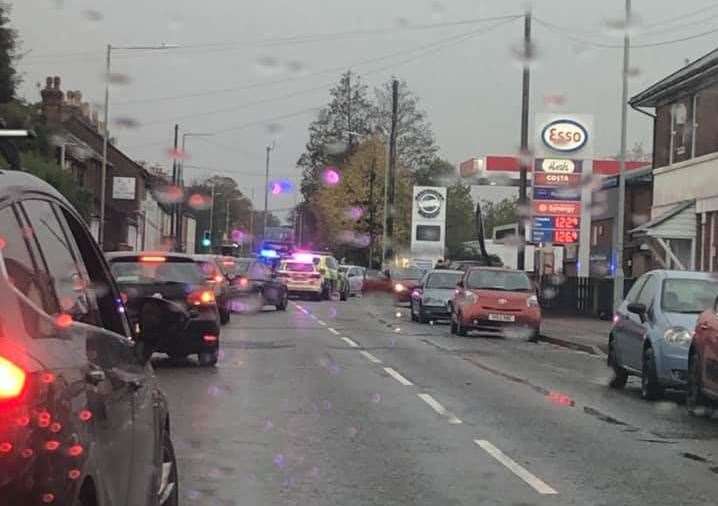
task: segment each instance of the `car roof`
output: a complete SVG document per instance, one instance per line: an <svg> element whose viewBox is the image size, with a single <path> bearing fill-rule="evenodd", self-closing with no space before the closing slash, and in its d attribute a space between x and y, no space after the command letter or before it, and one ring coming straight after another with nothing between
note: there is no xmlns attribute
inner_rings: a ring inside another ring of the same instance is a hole
<svg viewBox="0 0 718 506"><path fill-rule="evenodd" d="M463 275L464 273L465 272L459 270L441 269L432 269L427 271L427 274L441 273L445 273Z"/></svg>
<svg viewBox="0 0 718 506"><path fill-rule="evenodd" d="M5 169L0 170L0 171L0 202L7 200L15 200L20 194L35 193L50 196L62 202L66 205L74 209L74 207L68 202L66 198L47 182L27 172Z"/></svg>
<svg viewBox="0 0 718 506"><path fill-rule="evenodd" d="M716 273L712 273L693 271L670 270L660 269L655 269L644 274L656 274L663 278L668 279L709 279L718 281L718 276Z"/></svg>
<svg viewBox="0 0 718 506"><path fill-rule="evenodd" d="M512 269L507 267L483 266L473 266L466 270L467 274L468 273L476 271L487 270L492 271L511 272L522 273L526 274L525 272L517 269Z"/></svg>
<svg viewBox="0 0 718 506"><path fill-rule="evenodd" d="M191 255L194 259L202 261L217 261L223 258L222 257L221 255L207 254L193 254L195 255Z"/></svg>
<svg viewBox="0 0 718 506"><path fill-rule="evenodd" d="M175 252L153 251L116 251L112 252L106 252L105 256L109 261L118 258L128 258L146 256L163 256L169 258L183 259L195 261L196 259L191 255Z"/></svg>

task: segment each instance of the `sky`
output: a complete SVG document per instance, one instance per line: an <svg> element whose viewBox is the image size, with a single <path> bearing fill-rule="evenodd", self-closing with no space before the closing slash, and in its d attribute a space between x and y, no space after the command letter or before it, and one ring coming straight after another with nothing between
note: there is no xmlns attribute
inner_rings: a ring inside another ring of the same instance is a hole
<svg viewBox="0 0 718 506"><path fill-rule="evenodd" d="M23 79L19 93L29 101L39 101L39 85L48 76L61 75L63 90L82 90L84 100L101 105L104 95L105 47L174 44L176 48L161 50L112 50L112 71L124 77L110 87L110 113L113 137L132 158L165 164L175 122L180 124L181 132L214 133L212 137L188 137L187 178L202 178L217 173L234 177L245 194L255 193L255 205L263 207L265 147L274 142L270 163L271 179L301 179L295 164L308 138L308 126L328 99L328 90L346 68L358 72L371 90L394 77L407 81L432 125L441 156L454 163L485 154L516 154L520 142L521 62L515 55L523 36L523 20L502 18L520 14L531 4L534 17L532 36L538 52L531 66L531 113L560 111L595 115L595 155L613 156L619 151L622 51L624 0L587 1L538 0L530 4L522 0L264 0L260 1L234 0L22 0L11 3L11 23L21 38L19 69ZM635 19L629 30L636 46L631 53L630 96L715 48L718 37L718 4L713 0L632 0ZM636 111L629 111L629 146L638 141L651 148L652 120ZM270 197L270 210L284 210L296 204L297 192ZM481 189L473 195L494 198L507 192Z"/></svg>

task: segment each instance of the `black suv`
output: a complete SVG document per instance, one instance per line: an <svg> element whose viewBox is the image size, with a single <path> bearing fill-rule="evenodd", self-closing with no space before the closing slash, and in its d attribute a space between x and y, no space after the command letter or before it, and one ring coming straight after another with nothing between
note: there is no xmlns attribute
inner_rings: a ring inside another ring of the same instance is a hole
<svg viewBox="0 0 718 506"><path fill-rule="evenodd" d="M0 389L0 504L19 505L51 504L72 506L135 505L176 505L178 501L177 467L170 435L170 420L165 397L158 387L149 360L154 342L162 333L182 329L187 323L185 314L171 302L157 299L142 299L135 302L141 331L133 333L120 295L103 256L85 224L69 203L48 184L26 173L0 170Z"/></svg>

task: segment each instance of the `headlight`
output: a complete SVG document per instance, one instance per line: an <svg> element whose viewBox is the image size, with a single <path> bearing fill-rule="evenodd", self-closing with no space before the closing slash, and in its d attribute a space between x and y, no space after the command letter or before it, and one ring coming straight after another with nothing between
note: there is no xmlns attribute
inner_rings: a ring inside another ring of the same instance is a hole
<svg viewBox="0 0 718 506"><path fill-rule="evenodd" d="M395 292L400 293L398 292L402 292L406 290L406 287L400 283L396 283L394 287Z"/></svg>
<svg viewBox="0 0 718 506"><path fill-rule="evenodd" d="M682 327L672 327L667 330L664 334L664 338L666 342L673 344L685 344L690 343L693 337L693 332L690 331Z"/></svg>
<svg viewBox="0 0 718 506"><path fill-rule="evenodd" d="M539 305L538 299L536 295L532 295L527 298L527 307L538 307Z"/></svg>
<svg viewBox="0 0 718 506"><path fill-rule="evenodd" d="M470 291L465 291L465 296L468 302L474 304L478 303L478 296L474 293Z"/></svg>

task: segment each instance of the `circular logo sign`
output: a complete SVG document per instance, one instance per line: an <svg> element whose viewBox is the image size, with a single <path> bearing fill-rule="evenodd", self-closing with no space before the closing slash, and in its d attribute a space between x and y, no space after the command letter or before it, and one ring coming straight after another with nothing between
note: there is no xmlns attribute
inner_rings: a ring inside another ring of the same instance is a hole
<svg viewBox="0 0 718 506"><path fill-rule="evenodd" d="M583 126L575 121L567 119L563 119L554 121L545 126L541 134L542 140L546 146L553 150L561 152L571 152L579 150L585 145L588 139L588 132Z"/></svg>
<svg viewBox="0 0 718 506"><path fill-rule="evenodd" d="M438 191L431 189L426 189L418 193L415 198L417 203L417 209L419 214L425 218L433 218L439 215L444 197Z"/></svg>

